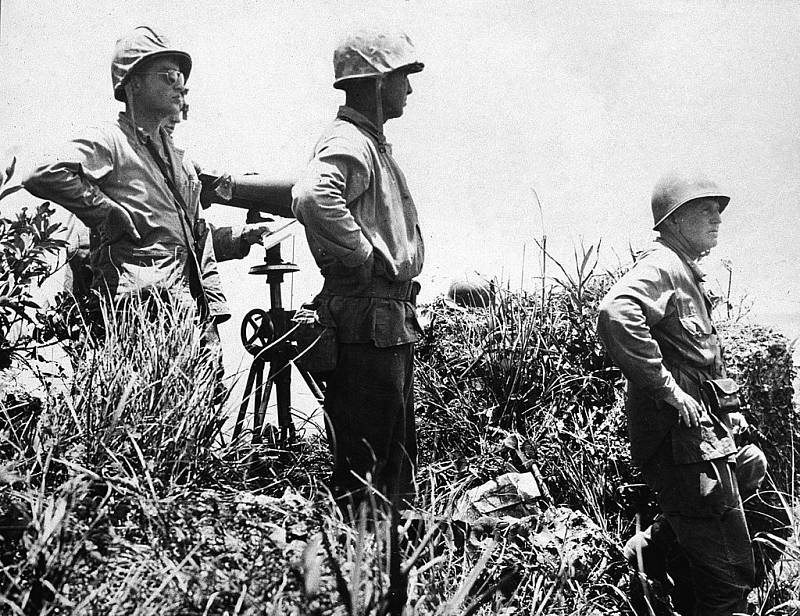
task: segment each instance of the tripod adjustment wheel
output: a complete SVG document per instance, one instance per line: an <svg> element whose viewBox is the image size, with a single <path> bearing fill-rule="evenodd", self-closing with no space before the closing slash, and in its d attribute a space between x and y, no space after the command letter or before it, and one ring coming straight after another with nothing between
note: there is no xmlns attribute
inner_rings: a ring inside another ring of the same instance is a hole
<svg viewBox="0 0 800 616"><path fill-rule="evenodd" d="M261 309L253 309L246 314L242 321L240 333L242 342L246 350L253 355L257 355L267 347L274 338L274 327L268 313Z"/></svg>

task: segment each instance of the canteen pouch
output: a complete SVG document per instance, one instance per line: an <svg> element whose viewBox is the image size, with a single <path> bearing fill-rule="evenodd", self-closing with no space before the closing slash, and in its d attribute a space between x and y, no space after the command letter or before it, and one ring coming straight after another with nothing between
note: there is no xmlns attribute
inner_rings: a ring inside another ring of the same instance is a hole
<svg viewBox="0 0 800 616"><path fill-rule="evenodd" d="M324 324L320 319L317 313L319 306L305 304L298 313L304 316L300 318L296 317L298 327L293 336L297 346L297 354L294 363L301 369L312 373L329 372L336 367L338 356L338 346L335 328Z"/></svg>
<svg viewBox="0 0 800 616"><path fill-rule="evenodd" d="M733 379L725 378L719 379L710 379L705 381L702 386L703 395L711 413L717 416L740 411L741 402L738 394L740 387Z"/></svg>

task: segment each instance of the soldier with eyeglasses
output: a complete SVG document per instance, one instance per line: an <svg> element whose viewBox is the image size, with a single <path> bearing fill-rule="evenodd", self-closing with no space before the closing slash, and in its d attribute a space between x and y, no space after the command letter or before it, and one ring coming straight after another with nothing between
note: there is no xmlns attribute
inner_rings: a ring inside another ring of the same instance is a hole
<svg viewBox="0 0 800 616"><path fill-rule="evenodd" d="M201 214L200 199L201 185L193 165L173 143L165 129L166 121L182 110L186 84L193 64L189 53L172 47L166 37L149 26L139 26L117 41L111 67L114 98L126 105L115 121L93 129L72 141L55 159L36 168L23 182L26 189L39 198L50 200L66 208L90 229L90 259L93 289L116 301L138 292L156 291L194 299L208 341L217 342L216 324L231 317L221 287L211 238Z"/></svg>

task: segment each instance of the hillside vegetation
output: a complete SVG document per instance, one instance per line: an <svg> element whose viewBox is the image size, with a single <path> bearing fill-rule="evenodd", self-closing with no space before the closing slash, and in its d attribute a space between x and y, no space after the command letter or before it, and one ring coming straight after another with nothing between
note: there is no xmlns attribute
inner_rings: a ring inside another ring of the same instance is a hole
<svg viewBox="0 0 800 616"><path fill-rule="evenodd" d="M3 267L0 271L0 349L5 359L0 383L0 614L341 614L346 615L631 614L643 596L620 550L637 526L649 523L654 511L648 494L634 487L641 480L629 461L619 372L610 364L593 332L597 303L615 276L597 271L595 248L576 256L574 270L562 269L561 283L530 293L499 289L492 308L465 309L441 299L423 308L426 334L418 349L417 398L420 453L418 510L398 518L375 498L370 515L345 524L322 484L330 465L326 444L319 437L287 448L270 441L253 449L248 434L233 442L224 434L217 379L218 356L201 345L190 306L156 296L132 301L127 312L106 316L106 327L99 338L66 297L58 309L44 311L34 306L26 289L44 274L44 254L57 249L45 206L0 223ZM794 614L800 599L795 504L798 415L792 405L791 348L782 336L742 322L723 323L729 361L746 391L755 438L766 450L773 473L765 489L748 506L763 572L762 584L751 596L753 614ZM34 347L57 341L66 347L72 365L68 375L41 375ZM538 489L505 490L487 510L470 491L503 476L530 477Z"/></svg>

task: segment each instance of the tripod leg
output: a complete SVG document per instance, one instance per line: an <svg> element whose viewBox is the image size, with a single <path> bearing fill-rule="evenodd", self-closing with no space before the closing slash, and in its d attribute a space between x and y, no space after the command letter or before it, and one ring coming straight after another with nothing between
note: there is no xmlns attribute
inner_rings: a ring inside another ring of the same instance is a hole
<svg viewBox="0 0 800 616"><path fill-rule="evenodd" d="M259 385L259 392L256 398L256 406L254 406L253 434L252 443L257 444L262 443L263 428L266 416L266 412L269 404L273 382L272 375L268 377L266 383L263 382L263 372L261 382Z"/></svg>
<svg viewBox="0 0 800 616"><path fill-rule="evenodd" d="M253 392L253 386L257 373L263 374L264 363L258 360L254 360L249 371L246 384L245 389L239 409L233 433L233 439L236 440L241 434L244 424L246 415L246 411L250 401L250 398Z"/></svg>
<svg viewBox="0 0 800 616"><path fill-rule="evenodd" d="M323 404L324 402L324 393L320 386L314 378L311 373L305 370L299 369L299 371L305 382L318 402L318 403Z"/></svg>
<svg viewBox="0 0 800 616"><path fill-rule="evenodd" d="M290 364L286 363L282 367L276 366L274 371L271 366L270 378L275 381L276 386L278 413L278 422L280 430L280 435L281 443L285 445L294 441L296 437L296 431L291 416L291 371Z"/></svg>

